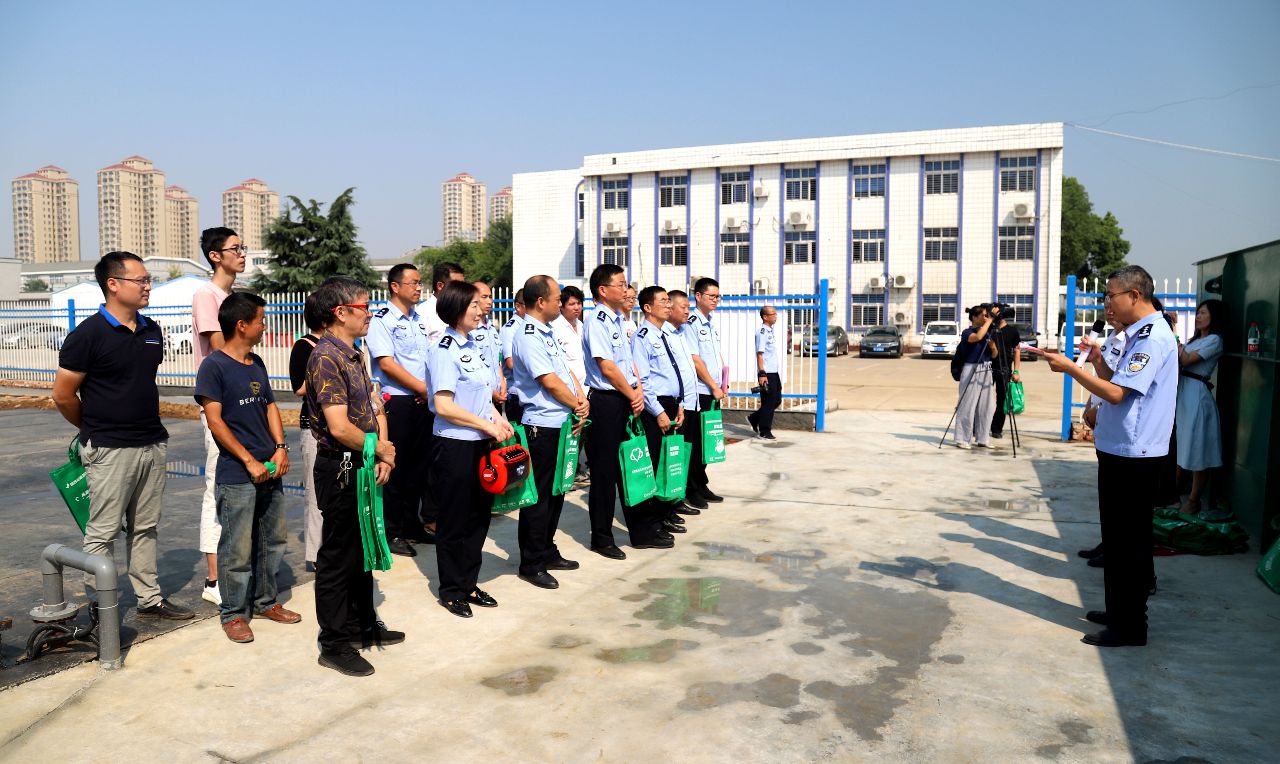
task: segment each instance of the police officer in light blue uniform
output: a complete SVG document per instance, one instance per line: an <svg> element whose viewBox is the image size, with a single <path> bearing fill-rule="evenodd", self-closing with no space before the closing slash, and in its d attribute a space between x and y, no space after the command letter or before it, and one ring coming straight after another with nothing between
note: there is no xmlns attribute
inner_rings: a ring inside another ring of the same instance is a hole
<svg viewBox="0 0 1280 764"><path fill-rule="evenodd" d="M562 557L554 541L565 497L552 491L562 430L570 425L568 418L571 411L584 421L589 411L585 392L570 369L550 323L560 312L560 287L548 275L529 278L523 289L526 311L523 327L513 344L515 392L522 402L522 421L526 429L538 499L536 504L520 509L518 534L520 550L519 578L536 586L549 589L558 588L558 582L548 570L576 570L580 564ZM566 467L576 473L576 460Z"/></svg>
<svg viewBox="0 0 1280 764"><path fill-rule="evenodd" d="M508 395L505 404L505 413L511 422L520 422L522 418L519 398L513 389L513 347L515 338L523 331L523 324L526 308L522 289L515 291L513 302L513 316L503 325L500 335L502 360L501 371L505 379Z"/></svg>
<svg viewBox="0 0 1280 764"><path fill-rule="evenodd" d="M385 522L390 552L406 556L417 556L411 540L425 538L423 525L428 503L427 471L431 455L432 428L426 381L427 360L430 347L426 318L417 308L422 292L421 276L414 266L406 263L394 266L388 273L389 298L387 306L374 312L367 337L373 375L384 395L389 439L396 449L398 471L394 469L385 489Z"/></svg>
<svg viewBox="0 0 1280 764"><path fill-rule="evenodd" d="M1068 374L1102 401L1094 434L1098 460L1098 488L1104 555L1105 611L1090 611L1086 618L1107 628L1083 638L1086 643L1104 647L1145 645L1147 640L1146 600L1155 578L1152 557L1152 517L1162 471L1162 459L1167 455L1174 422L1178 376L1177 345L1171 329L1153 304L1154 286L1150 275L1139 266L1127 266L1109 276L1104 301L1116 320L1127 325L1125 346L1114 371L1109 367L1098 345L1085 338L1081 350L1088 353L1096 375L1091 375L1062 354L1046 354L1051 370Z"/></svg>
<svg viewBox="0 0 1280 764"><path fill-rule="evenodd" d="M430 354L428 362L432 391L431 406L436 415L434 431L436 437L430 476L432 484L438 487L437 553L440 603L457 616L472 617L470 606L493 607L498 603L477 587L483 545L489 527L493 496L481 487L478 473L481 460L496 442L512 437L512 428L492 404L494 373L481 356L479 346L467 336L480 324L481 312L477 287L464 281L449 281L437 297L436 310L448 327Z"/></svg>
<svg viewBox="0 0 1280 764"><path fill-rule="evenodd" d="M705 276L694 283L694 310L690 313L688 321L679 331L698 359L695 363L698 378L699 410L708 411L714 402L724 398L727 392L721 387L723 380L723 369L726 364L722 351L719 334L710 317L719 306L720 292L718 281ZM692 444L688 486L685 503L694 508L705 509L708 503L722 502L723 498L711 491L703 461L701 437L696 437Z"/></svg>
<svg viewBox="0 0 1280 764"><path fill-rule="evenodd" d="M648 286L639 293L639 304L645 319L632 337L632 354L644 391L645 409L641 416L654 466L658 467L662 450L662 436L679 431L683 424L685 415L682 403L689 387L693 387L693 377L682 377L676 346L681 343L677 337L669 337L663 328L671 316L671 301L666 291L657 286ZM684 533L684 522L674 510L681 502L668 502L655 497L648 501L649 508L657 517L662 531L666 533Z"/></svg>
<svg viewBox="0 0 1280 764"><path fill-rule="evenodd" d="M760 314L763 325L758 331L755 338L755 356L757 368L757 383L761 388L759 409L748 417L748 421L753 430L763 439L774 440L772 425L774 413L782 401L780 374L780 361L779 344L776 340L774 327L778 319L778 314L775 307L770 305L761 306Z"/></svg>
<svg viewBox="0 0 1280 764"><path fill-rule="evenodd" d="M503 373L504 366L499 360L502 350L502 342L498 326L494 325L491 320L491 314L493 302L491 286L482 281L472 282L477 288L482 310L482 318L479 326L468 335L480 347L481 355L485 362L495 372L494 399L496 405L505 402L506 379Z"/></svg>

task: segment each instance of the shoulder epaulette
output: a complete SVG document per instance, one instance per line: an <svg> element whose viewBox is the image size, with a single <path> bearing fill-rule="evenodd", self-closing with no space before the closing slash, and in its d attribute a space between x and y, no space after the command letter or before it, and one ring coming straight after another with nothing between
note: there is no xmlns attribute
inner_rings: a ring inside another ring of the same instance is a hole
<svg viewBox="0 0 1280 764"><path fill-rule="evenodd" d="M524 325L524 334L536 334L536 327L531 323L526 322Z"/></svg>
<svg viewBox="0 0 1280 764"><path fill-rule="evenodd" d="M641 338L647 335L648 329L649 327L646 326L639 329L638 333Z"/></svg>
<svg viewBox="0 0 1280 764"><path fill-rule="evenodd" d="M514 326L516 322L516 318L513 317L506 322L503 326L508 328Z"/></svg>
<svg viewBox="0 0 1280 764"><path fill-rule="evenodd" d="M1141 328L1137 334L1135 338L1145 338L1149 336L1153 328L1153 324L1149 323Z"/></svg>
<svg viewBox="0 0 1280 764"><path fill-rule="evenodd" d="M438 347L443 348L449 348L453 342L453 337L449 335L445 335L438 344Z"/></svg>
<svg viewBox="0 0 1280 764"><path fill-rule="evenodd" d="M374 312L374 315L380 318L385 316L389 311L389 307L384 307Z"/></svg>
<svg viewBox="0 0 1280 764"><path fill-rule="evenodd" d="M597 311L597 316L598 320L604 321L608 321L608 316L606 312L602 310Z"/></svg>

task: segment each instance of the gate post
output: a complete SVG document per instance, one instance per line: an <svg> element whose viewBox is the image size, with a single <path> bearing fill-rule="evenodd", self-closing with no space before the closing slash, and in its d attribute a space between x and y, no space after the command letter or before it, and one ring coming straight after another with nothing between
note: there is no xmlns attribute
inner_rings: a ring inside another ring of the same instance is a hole
<svg viewBox="0 0 1280 764"><path fill-rule="evenodd" d="M1065 317L1063 347L1059 349L1069 359L1074 358L1074 339L1076 322L1077 284L1077 276L1069 275L1067 279ZM1071 436L1072 404L1072 376L1063 373L1063 387L1061 433L1061 439L1065 442L1069 442Z"/></svg>
<svg viewBox="0 0 1280 764"><path fill-rule="evenodd" d="M820 331L817 338L817 348L821 350L818 354L815 432L824 432L825 422L825 396L827 359L826 346L828 327L828 279L819 280L817 298Z"/></svg>

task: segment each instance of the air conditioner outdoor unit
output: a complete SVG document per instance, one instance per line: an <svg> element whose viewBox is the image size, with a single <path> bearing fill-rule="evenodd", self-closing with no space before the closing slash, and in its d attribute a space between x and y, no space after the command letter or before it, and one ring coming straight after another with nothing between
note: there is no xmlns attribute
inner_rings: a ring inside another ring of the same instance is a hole
<svg viewBox="0 0 1280 764"><path fill-rule="evenodd" d="M766 282L762 279L757 279L752 282L752 294L763 294L766 290Z"/></svg>
<svg viewBox="0 0 1280 764"><path fill-rule="evenodd" d="M731 229L737 229L741 227L742 223L740 219L733 217L726 217L726 228Z"/></svg>
<svg viewBox="0 0 1280 764"><path fill-rule="evenodd" d="M874 290L884 290L886 285L886 279L882 276L874 276L869 279L868 284L869 289Z"/></svg>
<svg viewBox="0 0 1280 764"><path fill-rule="evenodd" d="M669 232L674 231L680 230L680 225L678 221L674 220L664 220L664 230Z"/></svg>
<svg viewBox="0 0 1280 764"><path fill-rule="evenodd" d="M1014 205L1014 217L1020 219L1028 219L1034 217L1034 213L1031 205L1024 203L1019 203Z"/></svg>
<svg viewBox="0 0 1280 764"><path fill-rule="evenodd" d="M607 223L605 227L606 233L614 234L621 233L622 229L622 225L618 223Z"/></svg>
<svg viewBox="0 0 1280 764"><path fill-rule="evenodd" d="M914 281L913 276L902 274L893 277L893 287L899 289L911 289L914 285Z"/></svg>
<svg viewBox="0 0 1280 764"><path fill-rule="evenodd" d="M895 315L895 323L900 324L906 323L907 317L904 312L897 312Z"/></svg>
<svg viewBox="0 0 1280 764"><path fill-rule="evenodd" d="M757 184L753 190L753 196L757 199L767 199L769 195L767 188L762 184Z"/></svg>
<svg viewBox="0 0 1280 764"><path fill-rule="evenodd" d="M804 215L802 212L794 211L789 214L789 224L793 226L801 226L805 224Z"/></svg>

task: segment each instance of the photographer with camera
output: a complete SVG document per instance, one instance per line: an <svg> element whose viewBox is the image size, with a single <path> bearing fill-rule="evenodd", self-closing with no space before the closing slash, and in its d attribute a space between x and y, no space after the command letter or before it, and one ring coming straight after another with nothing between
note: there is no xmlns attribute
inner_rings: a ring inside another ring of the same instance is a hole
<svg viewBox="0 0 1280 764"><path fill-rule="evenodd" d="M992 386L993 382L992 360L998 356L998 349L990 337L993 321L990 311L993 307L989 302L969 308L971 327L963 331L957 353L964 359L959 381L960 397L956 412L955 435L955 447L962 449L970 449L975 441L978 447L988 448L993 414Z"/></svg>
<svg viewBox="0 0 1280 764"><path fill-rule="evenodd" d="M780 362L778 346L773 328L779 318L776 309L773 305L766 305L760 308L760 315L763 325L756 335L755 342L758 386L751 390L760 394L760 407L746 418L755 433L762 439L775 440L772 430L773 415L781 400Z"/></svg>
<svg viewBox="0 0 1280 764"><path fill-rule="evenodd" d="M992 333L996 347L997 355L993 363L993 374L996 396L995 408L990 430L992 438L1002 438L1006 418L1005 403L1011 381L1020 382L1021 353L1018 349L1021 339L1017 328L1007 321L1014 316L1014 309L1006 303L994 303L991 310L996 328ZM1014 427L1015 447L1017 431Z"/></svg>

